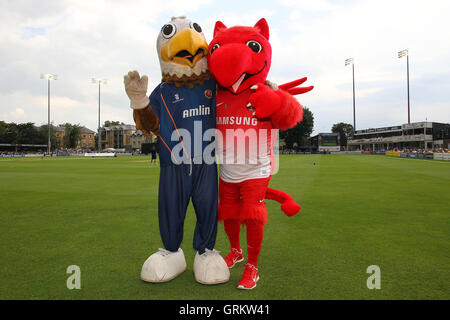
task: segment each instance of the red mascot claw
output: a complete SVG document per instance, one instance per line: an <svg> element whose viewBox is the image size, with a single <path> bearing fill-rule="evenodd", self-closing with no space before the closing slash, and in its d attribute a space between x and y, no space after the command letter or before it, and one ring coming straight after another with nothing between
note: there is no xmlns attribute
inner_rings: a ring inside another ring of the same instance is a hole
<svg viewBox="0 0 450 320"><path fill-rule="evenodd" d="M264 84L260 83L251 87L252 93L250 96L248 107L257 106L255 109L254 116L258 119L262 119L269 118L273 114L280 109L281 102L282 98L278 93L269 87Z"/></svg>

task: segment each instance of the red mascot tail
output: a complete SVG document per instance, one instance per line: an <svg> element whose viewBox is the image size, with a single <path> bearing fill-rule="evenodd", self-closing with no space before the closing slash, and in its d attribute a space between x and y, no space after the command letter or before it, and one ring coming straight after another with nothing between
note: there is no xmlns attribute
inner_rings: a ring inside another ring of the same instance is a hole
<svg viewBox="0 0 450 320"><path fill-rule="evenodd" d="M267 189L265 199L272 200L274 200L280 203L281 203L281 209L288 217L296 215L301 209L301 206L296 203L293 199L292 196L285 192L279 190L268 188Z"/></svg>
<svg viewBox="0 0 450 320"><path fill-rule="evenodd" d="M296 203L293 199L292 196L285 192L275 189L267 188L265 199L274 200L281 203L281 210L288 216L293 216L297 214L301 210L301 206ZM292 95L297 95L305 93L310 91L314 88L313 86L305 87L297 87L303 83L308 79L305 77L278 86L278 88L286 91Z"/></svg>

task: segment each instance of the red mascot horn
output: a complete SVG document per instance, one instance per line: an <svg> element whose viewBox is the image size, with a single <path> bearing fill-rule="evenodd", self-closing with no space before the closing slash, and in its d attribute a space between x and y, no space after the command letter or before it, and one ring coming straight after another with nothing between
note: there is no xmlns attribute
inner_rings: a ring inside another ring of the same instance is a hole
<svg viewBox="0 0 450 320"><path fill-rule="evenodd" d="M215 25L214 32L214 37L215 37L221 32L227 29L227 28L221 21L217 21Z"/></svg>
<svg viewBox="0 0 450 320"><path fill-rule="evenodd" d="M254 26L259 32L261 34L268 40L269 40L269 27L267 21L266 22L265 18L261 18ZM217 28L217 23L216 26Z"/></svg>

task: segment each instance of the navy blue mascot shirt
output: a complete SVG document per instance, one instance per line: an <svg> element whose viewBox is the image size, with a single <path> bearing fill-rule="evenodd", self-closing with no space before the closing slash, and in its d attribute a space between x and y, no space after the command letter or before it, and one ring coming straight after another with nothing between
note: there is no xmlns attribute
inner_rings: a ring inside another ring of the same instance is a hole
<svg viewBox="0 0 450 320"><path fill-rule="evenodd" d="M209 129L209 133L214 132L216 125L216 83L212 78L201 85L195 85L194 88L190 88L185 85L178 87L174 85L163 82L154 89L150 96L150 106L159 118L160 122L160 137L159 141L160 161L161 166L165 166L175 164L180 164L182 160L195 159L195 163L203 163L202 158L204 149L215 139L211 139L210 134L203 135Z"/></svg>

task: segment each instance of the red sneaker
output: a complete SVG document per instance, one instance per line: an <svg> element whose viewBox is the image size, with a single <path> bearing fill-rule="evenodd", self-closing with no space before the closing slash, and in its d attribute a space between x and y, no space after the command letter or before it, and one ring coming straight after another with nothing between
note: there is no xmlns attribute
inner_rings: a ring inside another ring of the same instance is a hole
<svg viewBox="0 0 450 320"><path fill-rule="evenodd" d="M231 252L227 255L225 259L224 259L227 264L228 268L230 268L230 269L234 267L236 263L241 262L244 260L242 252L242 250L238 250L234 248L232 248Z"/></svg>
<svg viewBox="0 0 450 320"><path fill-rule="evenodd" d="M247 263L245 266L244 272L242 277L239 283L238 284L237 288L240 289L250 290L256 287L256 283L259 279L258 269L255 266L251 264Z"/></svg>

